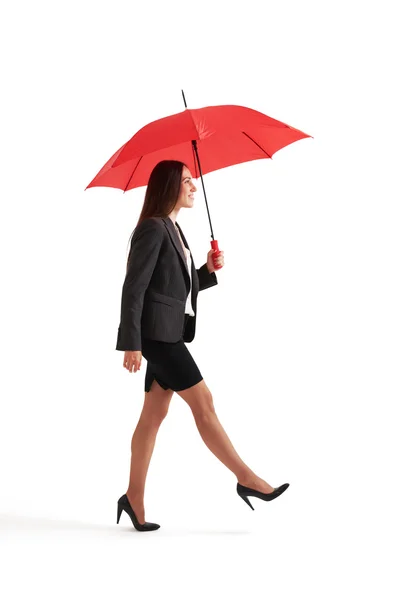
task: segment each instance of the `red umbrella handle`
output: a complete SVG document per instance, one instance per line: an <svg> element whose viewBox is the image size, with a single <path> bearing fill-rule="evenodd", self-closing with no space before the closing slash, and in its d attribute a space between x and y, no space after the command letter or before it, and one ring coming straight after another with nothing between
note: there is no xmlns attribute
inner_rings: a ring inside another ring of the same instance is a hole
<svg viewBox="0 0 400 600"><path fill-rule="evenodd" d="M216 240L211 240L211 246L216 252L215 251L212 255L215 270L222 268L221 267L221 265L217 264L215 264L215 261L218 257L220 253L218 246L218 241Z"/></svg>

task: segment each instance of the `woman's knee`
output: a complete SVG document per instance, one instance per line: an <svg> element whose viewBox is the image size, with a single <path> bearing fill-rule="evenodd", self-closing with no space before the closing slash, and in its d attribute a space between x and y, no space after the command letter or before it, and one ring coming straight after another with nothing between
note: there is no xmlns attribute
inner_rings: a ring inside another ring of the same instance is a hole
<svg viewBox="0 0 400 600"><path fill-rule="evenodd" d="M150 390L145 395L144 405L142 410L141 419L150 425L158 426L168 414L169 407L173 392L171 389L165 390L155 381L154 381Z"/></svg>

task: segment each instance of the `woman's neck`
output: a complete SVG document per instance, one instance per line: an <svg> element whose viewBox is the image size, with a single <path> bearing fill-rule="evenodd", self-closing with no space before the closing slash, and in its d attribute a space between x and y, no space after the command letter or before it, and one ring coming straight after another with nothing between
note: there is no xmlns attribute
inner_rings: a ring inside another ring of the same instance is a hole
<svg viewBox="0 0 400 600"><path fill-rule="evenodd" d="M180 209L176 210L175 209L168 214L168 216L175 225L178 216L179 210Z"/></svg>

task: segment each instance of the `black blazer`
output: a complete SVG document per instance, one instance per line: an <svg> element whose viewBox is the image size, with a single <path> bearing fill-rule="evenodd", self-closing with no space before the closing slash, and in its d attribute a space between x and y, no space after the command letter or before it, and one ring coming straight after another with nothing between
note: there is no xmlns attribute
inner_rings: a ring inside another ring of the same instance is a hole
<svg viewBox="0 0 400 600"><path fill-rule="evenodd" d="M198 292L218 284L215 272L209 273L206 262L201 268L196 269L191 254L191 268L192 284L191 299L195 317L189 316L184 330L185 307L190 285L190 279L185 255L173 222L169 217L152 217L144 220L135 228L131 242L130 260L122 290L120 325L119 324L116 350L131 351L142 350L141 337L168 342L176 342L183 336L184 341L191 342L195 336ZM176 222L185 246L189 247L181 229Z"/></svg>

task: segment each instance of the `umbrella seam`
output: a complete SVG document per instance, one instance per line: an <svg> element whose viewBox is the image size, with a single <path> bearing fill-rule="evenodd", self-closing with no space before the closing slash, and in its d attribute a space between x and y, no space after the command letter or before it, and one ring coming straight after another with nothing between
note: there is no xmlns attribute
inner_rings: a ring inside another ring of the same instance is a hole
<svg viewBox="0 0 400 600"><path fill-rule="evenodd" d="M194 127L196 131L198 136L199 136L199 132L197 128L196 124L193 118L191 111L191 109L187 109L187 111L188 111Z"/></svg>
<svg viewBox="0 0 400 600"><path fill-rule="evenodd" d="M243 131L241 132L246 136L255 144L272 160L272 156L266 152L264 148L254 140L248 134Z"/></svg>
<svg viewBox="0 0 400 600"><path fill-rule="evenodd" d="M129 179L127 184L124 189L123 192L124 193L126 192L128 187L139 164L143 157L144 156L141 156L134 169Z"/></svg>

